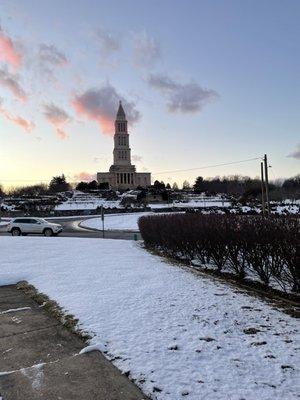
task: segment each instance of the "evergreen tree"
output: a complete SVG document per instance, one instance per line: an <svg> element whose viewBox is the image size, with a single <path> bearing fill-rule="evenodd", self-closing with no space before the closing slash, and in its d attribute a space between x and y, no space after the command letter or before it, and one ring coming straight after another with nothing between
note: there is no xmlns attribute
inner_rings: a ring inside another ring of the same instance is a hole
<svg viewBox="0 0 300 400"><path fill-rule="evenodd" d="M183 190L189 190L190 188L190 184L186 179L183 183Z"/></svg>
<svg viewBox="0 0 300 400"><path fill-rule="evenodd" d="M76 187L76 190L83 191L81 192L86 192L88 189L88 184L89 183L85 182L82 181L78 183Z"/></svg>
<svg viewBox="0 0 300 400"><path fill-rule="evenodd" d="M51 179L49 186L49 191L55 193L60 192L64 192L70 190L71 188L70 184L67 182L64 174L60 175L62 176L56 176Z"/></svg>
<svg viewBox="0 0 300 400"><path fill-rule="evenodd" d="M0 185L0 197L4 197L5 195L5 193L1 184Z"/></svg>
<svg viewBox="0 0 300 400"><path fill-rule="evenodd" d="M202 176L198 176L200 177L197 177L195 183L193 187L194 188L194 192L196 193L200 193L204 191L204 181Z"/></svg>

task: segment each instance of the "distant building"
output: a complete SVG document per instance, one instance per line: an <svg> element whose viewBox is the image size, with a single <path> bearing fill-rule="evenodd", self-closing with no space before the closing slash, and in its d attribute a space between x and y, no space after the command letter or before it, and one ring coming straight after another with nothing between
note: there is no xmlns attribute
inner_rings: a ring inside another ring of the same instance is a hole
<svg viewBox="0 0 300 400"><path fill-rule="evenodd" d="M129 135L128 133L126 116L120 100L119 108L116 116L115 125L114 143L113 158L113 166L112 164L108 172L97 172L97 179L98 183L108 183L111 189L132 189L139 186L143 187L147 187L151 185L151 173L142 173L136 172L136 166L131 164L131 150L129 146Z"/></svg>

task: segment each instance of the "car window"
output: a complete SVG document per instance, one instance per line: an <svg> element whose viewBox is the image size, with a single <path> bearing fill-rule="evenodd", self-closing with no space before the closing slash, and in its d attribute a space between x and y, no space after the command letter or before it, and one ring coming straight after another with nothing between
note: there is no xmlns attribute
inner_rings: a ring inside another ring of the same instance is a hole
<svg viewBox="0 0 300 400"><path fill-rule="evenodd" d="M39 222L39 221L35 219L31 219L29 220L30 222L28 223L34 224L38 224Z"/></svg>
<svg viewBox="0 0 300 400"><path fill-rule="evenodd" d="M29 219L17 219L12 222L17 223L26 223L24 224L28 223L26 224L30 223L30 220Z"/></svg>

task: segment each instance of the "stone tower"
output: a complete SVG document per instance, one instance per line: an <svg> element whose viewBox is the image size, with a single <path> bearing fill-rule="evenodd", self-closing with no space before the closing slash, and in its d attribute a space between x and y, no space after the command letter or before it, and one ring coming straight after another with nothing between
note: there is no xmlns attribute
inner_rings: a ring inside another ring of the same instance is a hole
<svg viewBox="0 0 300 400"><path fill-rule="evenodd" d="M121 101L120 101L116 117L115 124L114 144L113 155L113 166L112 164L108 172L97 172L97 179L98 183L107 183L110 189L120 190L133 189L137 187L147 187L151 185L151 173L146 172L140 173L136 172L136 166L131 164L131 150L129 146L129 137L126 116Z"/></svg>
<svg viewBox="0 0 300 400"><path fill-rule="evenodd" d="M114 165L131 166L131 150L129 146L129 136L127 127L127 123L126 116L120 100L118 111L115 122L114 146L113 155Z"/></svg>

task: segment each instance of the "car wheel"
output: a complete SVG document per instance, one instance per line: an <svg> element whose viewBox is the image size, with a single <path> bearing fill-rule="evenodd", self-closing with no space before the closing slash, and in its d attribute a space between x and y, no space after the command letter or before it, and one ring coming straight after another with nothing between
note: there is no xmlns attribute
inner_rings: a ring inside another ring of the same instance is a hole
<svg viewBox="0 0 300 400"><path fill-rule="evenodd" d="M20 236L21 234L21 230L18 228L13 228L11 231L11 235L14 236Z"/></svg>
<svg viewBox="0 0 300 400"><path fill-rule="evenodd" d="M52 229L48 228L47 227L44 231L44 236L45 236L49 237L53 235L53 233Z"/></svg>

